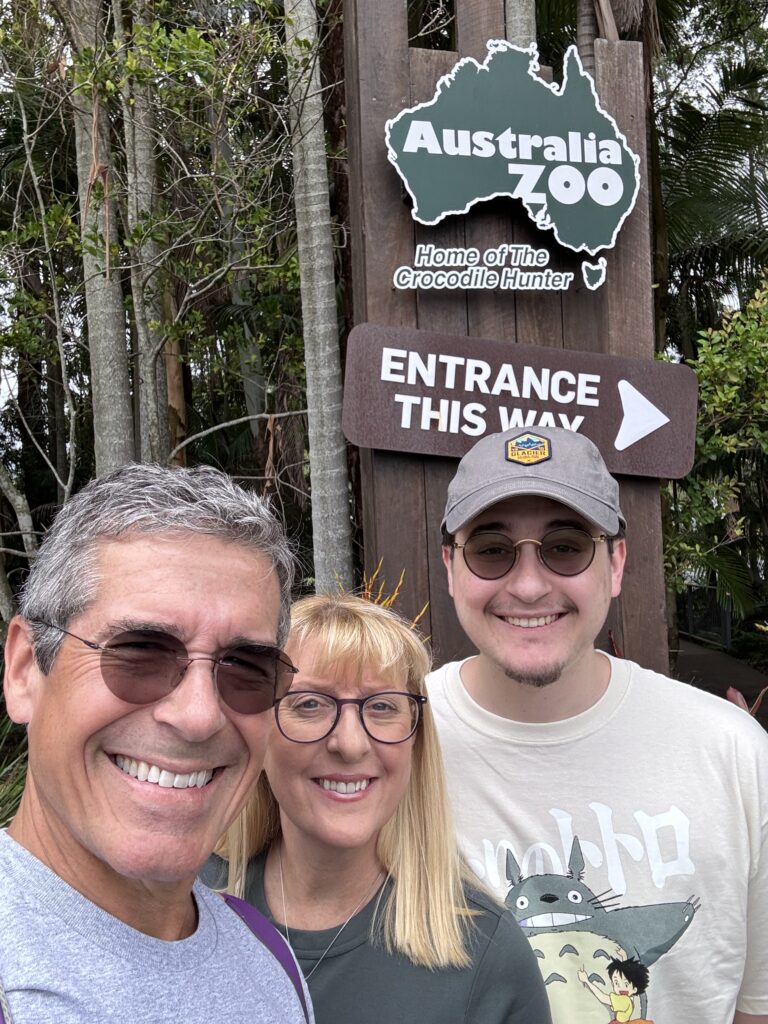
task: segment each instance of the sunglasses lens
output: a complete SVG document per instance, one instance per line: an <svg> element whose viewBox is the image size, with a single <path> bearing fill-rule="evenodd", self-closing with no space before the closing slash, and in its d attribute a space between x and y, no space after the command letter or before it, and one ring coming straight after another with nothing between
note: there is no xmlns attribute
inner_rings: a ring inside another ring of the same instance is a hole
<svg viewBox="0 0 768 1024"><path fill-rule="evenodd" d="M243 714L256 714L264 712L273 706L275 699L288 690L293 674L293 667L287 657L279 649L264 645L248 645L226 652L219 661L217 673L217 686L222 700L232 709Z"/></svg>
<svg viewBox="0 0 768 1024"><path fill-rule="evenodd" d="M589 534L577 528L556 529L546 534L540 542L539 555L542 563L555 574L566 576L573 576L585 571L591 565L595 551L595 542ZM510 571L516 562L518 547L507 535L493 533L478 533L469 538L463 548L465 562L472 573L481 579L492 580L500 579Z"/></svg>
<svg viewBox="0 0 768 1024"><path fill-rule="evenodd" d="M102 651L101 670L104 681L109 690L121 700L134 704L148 704L166 698L180 682L189 663L188 652L179 639L160 631L132 631L119 634L112 638ZM245 714L261 713L272 707L277 696L282 696L289 688L294 672L291 662L279 649L266 645L246 645L227 652L216 660L216 682L220 698L233 710Z"/></svg>
<svg viewBox="0 0 768 1024"><path fill-rule="evenodd" d="M480 578L488 580L500 579L511 569L515 562L517 556L516 549L510 538L502 534L490 533L478 533L469 538L463 548L465 561L471 572Z"/></svg>
<svg viewBox="0 0 768 1024"><path fill-rule="evenodd" d="M591 536L583 531L575 528L563 528L549 533L541 540L540 557L545 566L560 575L569 576L576 575L586 570L594 559L595 543Z"/></svg>
<svg viewBox="0 0 768 1024"><path fill-rule="evenodd" d="M148 704L164 698L174 689L183 673L183 661L186 656L186 650L180 641L166 633L150 631L132 631L119 634L112 638L102 651L101 670L104 681L109 690L121 700L135 704Z"/></svg>

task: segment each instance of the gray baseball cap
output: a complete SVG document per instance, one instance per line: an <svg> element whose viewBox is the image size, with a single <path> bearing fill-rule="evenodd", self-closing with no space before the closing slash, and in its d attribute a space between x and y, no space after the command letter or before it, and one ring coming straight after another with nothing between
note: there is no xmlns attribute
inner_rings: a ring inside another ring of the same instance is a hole
<svg viewBox="0 0 768 1024"><path fill-rule="evenodd" d="M483 511L505 499L527 495L543 496L564 504L610 536L615 536L626 523L619 506L619 489L617 481L610 475L597 447L584 435L562 428L538 428L524 431L519 428L484 436L462 459L449 488L442 528L454 534Z"/></svg>

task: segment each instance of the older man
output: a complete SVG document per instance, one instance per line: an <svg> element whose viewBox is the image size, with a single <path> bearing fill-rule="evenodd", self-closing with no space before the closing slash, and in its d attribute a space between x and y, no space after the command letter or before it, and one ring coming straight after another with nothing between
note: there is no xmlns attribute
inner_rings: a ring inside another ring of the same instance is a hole
<svg viewBox="0 0 768 1024"><path fill-rule="evenodd" d="M29 767L19 811L0 841L0 992L5 991L5 1017L18 1024L128 1021L242 1024L304 1022L303 989L284 947L259 925L250 930L222 898L195 882L196 874L239 809L261 769L273 702L287 687L294 669L279 647L286 634L293 559L282 529L263 503L214 469L172 470L133 465L94 481L65 506L45 539L23 590L20 615L11 622L6 649L5 697L10 717L28 727Z"/></svg>
<svg viewBox="0 0 768 1024"><path fill-rule="evenodd" d="M463 848L473 867L507 901L534 947L545 980L555 1024L605 1024L612 1009L618 1021L638 1018L706 1024L768 1024L768 737L747 714L722 700L594 649L612 598L620 592L627 544L618 488L595 446L586 437L564 430L537 429L485 436L463 459L449 489L443 525L443 555L458 616L479 654L437 670L429 679L430 699L440 734ZM631 538L641 558L644 537Z"/></svg>

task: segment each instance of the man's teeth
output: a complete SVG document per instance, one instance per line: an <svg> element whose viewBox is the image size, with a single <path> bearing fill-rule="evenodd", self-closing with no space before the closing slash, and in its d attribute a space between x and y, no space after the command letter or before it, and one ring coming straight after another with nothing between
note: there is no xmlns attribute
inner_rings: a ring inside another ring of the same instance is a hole
<svg viewBox="0 0 768 1024"><path fill-rule="evenodd" d="M158 785L162 788L170 788L183 789L196 787L201 788L209 782L213 775L213 770L206 769L184 774L177 774L150 764L116 754L114 761L121 770L142 782L147 782Z"/></svg>
<svg viewBox="0 0 768 1024"><path fill-rule="evenodd" d="M520 617L510 616L505 617L505 621L509 624L526 628L540 627L554 623L560 616L559 615L550 615L535 617L528 617L524 618Z"/></svg>
<svg viewBox="0 0 768 1024"><path fill-rule="evenodd" d="M364 779L351 782L346 782L327 779L318 780L324 789L344 794L358 792L367 788L371 779Z"/></svg>

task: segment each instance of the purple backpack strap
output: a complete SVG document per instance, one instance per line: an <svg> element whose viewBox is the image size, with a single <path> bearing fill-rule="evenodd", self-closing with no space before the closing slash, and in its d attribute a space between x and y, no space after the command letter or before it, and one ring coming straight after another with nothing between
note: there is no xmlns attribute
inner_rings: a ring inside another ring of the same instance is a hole
<svg viewBox="0 0 768 1024"><path fill-rule="evenodd" d="M243 900L228 894L223 894L224 900L243 921L251 931L275 957L281 965L290 979L298 995L307 1024L310 1019L299 969L284 939L277 930L259 910ZM3 1024L1 1011L0 1013L0 1024Z"/></svg>

